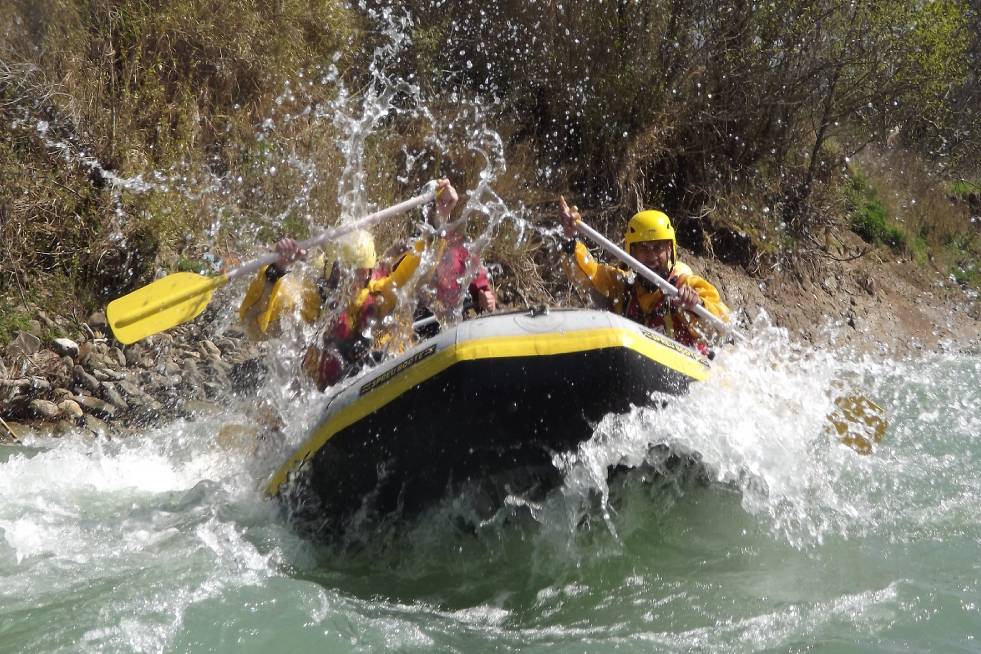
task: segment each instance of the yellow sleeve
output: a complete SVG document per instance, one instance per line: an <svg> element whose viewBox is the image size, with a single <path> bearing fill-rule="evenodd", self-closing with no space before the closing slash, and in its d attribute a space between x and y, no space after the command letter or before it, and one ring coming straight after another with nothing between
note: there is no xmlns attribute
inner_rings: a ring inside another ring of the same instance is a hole
<svg viewBox="0 0 981 654"><path fill-rule="evenodd" d="M586 290L593 291L609 301L613 302L624 293L625 276L624 272L613 266L598 262L581 242L576 241L573 257L575 265L566 258L563 263L567 273L577 285Z"/></svg>
<svg viewBox="0 0 981 654"><path fill-rule="evenodd" d="M723 320L728 322L729 314L729 308L722 300L716 287L704 279L696 275L692 275L684 281L693 288L694 288L702 300L705 307L710 313Z"/></svg>
<svg viewBox="0 0 981 654"><path fill-rule="evenodd" d="M720 319L728 322L729 314L729 309L721 299L720 295L715 286L703 278L693 273L690 267L683 263L679 262L674 267L673 272L682 282L691 287L697 292L707 310Z"/></svg>
<svg viewBox="0 0 981 654"><path fill-rule="evenodd" d="M320 296L315 284L307 278L298 279L292 275L286 275L271 283L267 278L266 273L268 266L260 268L248 289L239 308L239 317L242 322L247 335L251 338L261 340L278 332L282 317L298 310L301 318L308 323L314 322L319 316L321 301Z"/></svg>

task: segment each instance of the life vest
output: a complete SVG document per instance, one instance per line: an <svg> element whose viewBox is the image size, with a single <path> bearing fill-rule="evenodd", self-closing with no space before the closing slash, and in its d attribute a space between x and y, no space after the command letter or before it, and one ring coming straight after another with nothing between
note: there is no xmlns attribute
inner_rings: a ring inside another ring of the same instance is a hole
<svg viewBox="0 0 981 654"><path fill-rule="evenodd" d="M695 349L704 355L708 354L709 350L702 335L693 324L686 311L679 306L674 306L660 289L651 290L642 281L635 281L624 285L624 298L619 305L623 308L622 315L684 345ZM649 303L653 295L653 302L645 312L641 300L642 294ZM674 281L674 276L668 280Z"/></svg>

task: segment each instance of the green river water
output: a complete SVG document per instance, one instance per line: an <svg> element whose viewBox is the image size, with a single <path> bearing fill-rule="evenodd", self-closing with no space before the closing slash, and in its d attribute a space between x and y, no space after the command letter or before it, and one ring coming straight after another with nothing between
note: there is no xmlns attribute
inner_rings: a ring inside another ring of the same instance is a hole
<svg viewBox="0 0 981 654"><path fill-rule="evenodd" d="M555 458L566 481L540 505L514 497L491 519L474 518L466 497L449 498L427 515L330 547L309 543L292 532L274 502L264 500L256 488L276 462L221 446L215 436L221 425L240 417L234 407L213 418L177 423L123 441L35 440L0 450L0 652L607 652L976 652L981 631L981 359L963 355L927 355L907 362L853 361L792 347L778 335L720 356L712 379L660 411L645 409L605 420L579 452ZM863 457L835 442L824 421L833 395L845 389L865 392L885 406L891 423L887 436L872 455ZM701 467L659 475L654 442L699 455ZM301 439L307 424L298 420L287 439ZM294 409L314 415L315 397ZM608 479L605 471L614 464L622 471Z"/></svg>

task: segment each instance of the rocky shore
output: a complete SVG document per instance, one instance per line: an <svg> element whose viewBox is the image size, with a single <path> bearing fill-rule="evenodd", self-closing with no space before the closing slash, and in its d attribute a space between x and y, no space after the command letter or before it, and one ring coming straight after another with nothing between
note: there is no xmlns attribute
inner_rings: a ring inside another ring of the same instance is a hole
<svg viewBox="0 0 981 654"><path fill-rule="evenodd" d="M95 313L82 323L61 317L51 318L39 310L27 331L22 331L4 348L0 357L0 439L15 440L28 431L59 436L69 433L111 438L210 408L228 394L255 384L261 360L261 348L247 340L236 325L224 331L221 336L209 338L205 330L210 321L207 313L194 322L125 347L112 338L103 313Z"/></svg>

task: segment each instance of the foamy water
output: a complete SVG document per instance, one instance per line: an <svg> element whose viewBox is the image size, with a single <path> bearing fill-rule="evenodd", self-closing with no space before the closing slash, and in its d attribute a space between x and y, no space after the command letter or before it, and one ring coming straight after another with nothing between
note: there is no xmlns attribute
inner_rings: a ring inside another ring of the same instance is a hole
<svg viewBox="0 0 981 654"><path fill-rule="evenodd" d="M292 534L275 502L263 499L258 487L271 465L219 441L221 427L247 417L231 405L225 413L109 443L68 438L3 448L0 458L0 575L0 639L5 651L253 651L281 649L464 651L513 647L581 651L597 649L743 651L848 641L859 651L911 647L937 651L947 643L969 644L981 623L977 605L981 504L978 397L981 360L942 354L904 363L841 363L829 354L795 350L779 333L763 329L753 342L720 355L713 378L658 410L643 408L605 419L579 452L558 458L564 484L536 506L513 497L494 519L477 519L466 497L449 498L416 521L362 535L365 549L352 551L313 545ZM886 439L867 457L837 443L823 420L843 376L884 405L891 423ZM658 471L660 442L700 458L696 469ZM300 426L286 438L303 437Z"/></svg>

